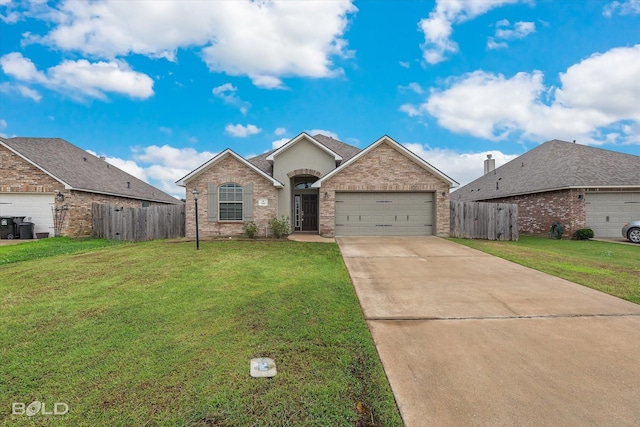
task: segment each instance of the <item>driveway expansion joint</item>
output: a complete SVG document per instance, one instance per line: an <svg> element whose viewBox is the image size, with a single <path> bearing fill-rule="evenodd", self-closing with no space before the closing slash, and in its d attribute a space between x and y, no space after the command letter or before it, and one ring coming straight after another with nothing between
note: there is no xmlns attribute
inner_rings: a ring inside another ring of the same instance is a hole
<svg viewBox="0 0 640 427"><path fill-rule="evenodd" d="M604 313L602 314L569 314L547 315L530 315L508 316L479 316L457 317L365 317L365 321L439 321L462 320L498 320L521 319L547 319L570 318L584 318L607 317L640 317L640 313Z"/></svg>

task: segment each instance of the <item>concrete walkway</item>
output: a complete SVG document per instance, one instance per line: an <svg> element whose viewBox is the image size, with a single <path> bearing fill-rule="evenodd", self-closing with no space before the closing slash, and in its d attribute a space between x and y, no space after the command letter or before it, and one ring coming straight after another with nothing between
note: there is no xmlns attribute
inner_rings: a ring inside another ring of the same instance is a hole
<svg viewBox="0 0 640 427"><path fill-rule="evenodd" d="M406 426L640 426L640 306L436 237L350 238L336 238L339 245Z"/></svg>

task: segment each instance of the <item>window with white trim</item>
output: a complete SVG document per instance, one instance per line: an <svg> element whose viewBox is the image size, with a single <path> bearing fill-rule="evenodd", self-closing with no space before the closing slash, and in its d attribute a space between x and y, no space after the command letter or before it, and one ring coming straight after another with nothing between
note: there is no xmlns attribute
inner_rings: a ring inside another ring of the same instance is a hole
<svg viewBox="0 0 640 427"><path fill-rule="evenodd" d="M243 221L243 188L241 185L233 183L227 183L219 187L219 221Z"/></svg>

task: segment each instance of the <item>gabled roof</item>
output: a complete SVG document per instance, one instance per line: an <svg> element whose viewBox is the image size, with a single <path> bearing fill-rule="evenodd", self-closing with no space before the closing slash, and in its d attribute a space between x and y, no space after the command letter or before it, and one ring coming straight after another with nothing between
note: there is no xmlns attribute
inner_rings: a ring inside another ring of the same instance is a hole
<svg viewBox="0 0 640 427"><path fill-rule="evenodd" d="M489 173L475 180L452 193L451 199L465 201L482 200L572 188L613 188L640 187L640 156L636 156L558 140L553 140L544 143Z"/></svg>
<svg viewBox="0 0 640 427"><path fill-rule="evenodd" d="M321 134L318 134L312 137L317 142L323 145L333 152L342 157L342 162L346 161L357 154L362 150L359 148L345 143L333 138L325 136ZM267 158L280 149L278 148L254 157L246 159L252 164L270 176L273 176L273 163L267 160Z"/></svg>
<svg viewBox="0 0 640 427"><path fill-rule="evenodd" d="M414 153L409 150L385 134L384 136L379 139L355 155L335 169L317 181L311 186L314 188L320 188L323 181L324 181L339 173L345 168L370 152L383 143L387 143L402 154L413 160L417 164L439 178L448 183L449 183L450 187L456 187L458 183Z"/></svg>
<svg viewBox="0 0 640 427"><path fill-rule="evenodd" d="M289 149L302 140L306 140L310 142L331 156L333 156L336 162L343 161L342 156L304 132L302 132L297 136L286 143L274 151L266 157L266 161L273 161L275 157L279 155Z"/></svg>
<svg viewBox="0 0 640 427"><path fill-rule="evenodd" d="M16 137L14 138L0 138L0 144L17 155L63 184L68 189L164 203L182 203L177 199L173 197L78 147L60 138L32 138Z"/></svg>
<svg viewBox="0 0 640 427"><path fill-rule="evenodd" d="M231 156L269 181L272 182L275 187L280 188L284 187L282 183L275 179L267 173L245 159L230 149L226 149L217 155L176 182L176 184L185 187L187 182L194 178L202 172L212 166L216 164L228 156Z"/></svg>

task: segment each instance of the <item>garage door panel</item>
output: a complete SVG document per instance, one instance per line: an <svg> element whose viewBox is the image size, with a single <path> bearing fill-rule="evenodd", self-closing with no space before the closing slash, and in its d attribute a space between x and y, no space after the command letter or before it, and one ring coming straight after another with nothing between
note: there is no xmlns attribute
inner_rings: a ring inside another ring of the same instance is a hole
<svg viewBox="0 0 640 427"><path fill-rule="evenodd" d="M50 194L26 193L4 193L0 195L0 216L6 216L10 217L17 216L24 216L26 221L34 222L34 232L48 232L53 234L53 217L51 208L54 206L54 195Z"/></svg>
<svg viewBox="0 0 640 427"><path fill-rule="evenodd" d="M335 215L336 221L336 235L343 236L367 235L372 236L399 235L433 235L433 205L432 201L433 193L336 193Z"/></svg>
<svg viewBox="0 0 640 427"><path fill-rule="evenodd" d="M599 192L597 193L586 193L585 198L586 222L586 226L593 229L595 237L620 237L621 229L624 224L632 220L640 218L640 192L611 192L609 193Z"/></svg>

